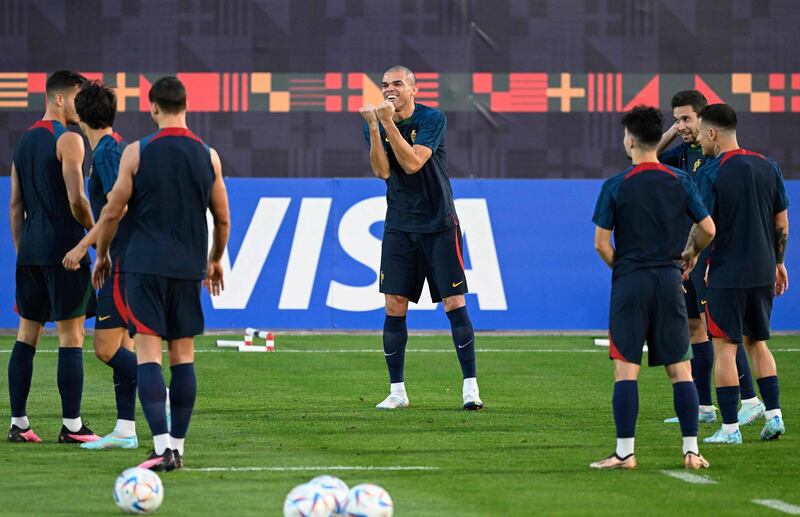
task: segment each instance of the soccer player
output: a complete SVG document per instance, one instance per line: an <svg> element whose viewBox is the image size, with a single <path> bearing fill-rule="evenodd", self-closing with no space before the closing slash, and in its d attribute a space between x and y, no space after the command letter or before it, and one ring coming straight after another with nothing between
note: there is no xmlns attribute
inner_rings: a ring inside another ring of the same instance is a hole
<svg viewBox="0 0 800 517"><path fill-rule="evenodd" d="M468 292L461 249L462 238L448 174L445 144L446 118L442 111L414 102L418 89L414 73L406 67L397 65L387 70L382 79L383 102L379 106L365 105L360 110L364 122L364 132L370 151L370 164L375 175L387 182L387 208L382 245L380 272L380 292L384 293L386 314L383 333L384 352L390 379L390 395L377 405L377 409L392 409L408 407L409 401L404 382L404 357L407 339L406 315L409 301L417 303L426 277L433 302L443 301L446 313L451 325L453 341L463 374L462 398L464 410L478 410L483 408L476 379L475 345L473 327L466 308L464 294Z"/></svg>
<svg viewBox="0 0 800 517"><path fill-rule="evenodd" d="M125 250L130 231L130 219L126 217L121 220L116 236L111 243L110 252L113 268L110 280L104 283L98 294L98 304L93 343L96 356L112 368L117 411L117 422L113 431L99 440L82 444L82 448L99 450L109 448L138 448L138 442L135 429L135 406L137 365L132 340L127 329L128 318L124 300L124 277L122 273ZM101 211L117 177L121 155L127 143L112 128L116 112L116 97L113 91L96 80L83 86L76 96L75 103L81 129L88 140L92 151L92 157L88 187L89 198L95 220L99 220ZM96 229L92 229L65 257L63 263L66 268L75 270L96 239Z"/></svg>
<svg viewBox="0 0 800 517"><path fill-rule="evenodd" d="M130 332L134 339L138 363L137 382L141 405L153 435L154 447L149 458L139 466L162 472L183 467L184 444L196 397L196 380L194 366L194 336L204 333L204 323L200 295L202 280L212 295L218 295L224 287L221 259L229 234L229 209L219 155L188 129L186 122L186 89L176 77L163 77L154 82L149 92L151 115L158 126L158 131L126 147L122 154L117 181L109 194L98 225L97 261L92 280L98 288L110 278L111 264L108 254L109 246L127 204L132 227L125 258L125 283ZM171 376L169 393L171 408L171 428L168 432L165 402L166 388L161 366L163 339L167 339ZM213 242L209 252L206 213L209 208L214 221Z"/></svg>
<svg viewBox="0 0 800 517"><path fill-rule="evenodd" d="M760 392L766 407L766 423L760 435L762 440L776 439L786 432L780 407L778 378L775 361L766 343L770 336L770 319L774 295L781 295L788 287L788 275L784 263L788 232L788 203L780 169L773 160L739 147L736 134L737 119L735 111L726 104L713 104L701 110L699 140L705 154L716 157L698 176L698 187L718 229L717 238L710 250L707 272L708 283L706 315L715 350L715 379L717 398L723 420L722 428L704 441L711 443L742 443L736 410L740 389L735 359L737 347L743 342L751 358Z"/></svg>
<svg viewBox="0 0 800 517"><path fill-rule="evenodd" d="M658 163L656 150L661 134L663 118L658 109L640 106L623 115L624 147L634 166L605 181L598 199L593 219L596 226L595 247L604 262L613 269L609 324L610 356L614 361L615 375L613 410L617 433L617 446L614 454L589 465L599 469L635 469L634 440L638 406L638 379L644 340L649 346L649 366L664 365L673 387L674 405L683 438L684 467L694 469L709 467L709 463L700 455L697 441L698 421L698 394L691 375L688 322L682 287L681 260L687 273L691 270L699 254L714 237L714 225L691 178L685 172ZM685 232L685 220L690 218L696 225L687 242ZM616 250L610 242L613 230Z"/></svg>
<svg viewBox="0 0 800 517"><path fill-rule="evenodd" d="M10 223L12 236L17 255L16 282L16 306L20 319L18 334L8 365L9 391L12 420L8 438L9 442L41 442L40 438L32 431L26 411L26 403L30 390L34 356L42 327L46 321L56 321L59 341L57 382L62 404L62 425L58 438L59 443L76 443L92 441L100 438L82 423L80 412L83 384L82 350L85 317L94 315L96 300L91 284L89 256L83 258L77 271L65 271L60 265L61 257L84 236L84 229L92 228L94 221L84 190L82 169L84 146L81 136L66 129L66 124L78 122L73 99L86 79L78 73L62 70L51 74L46 81L47 106L43 119L35 123L24 133L15 149L11 171Z"/></svg>
<svg viewBox="0 0 800 517"><path fill-rule="evenodd" d="M704 95L696 90L684 90L676 93L671 100L671 105L675 122L663 136L659 146L659 161L663 164L678 168L686 172L694 179L698 170L710 159L705 156L697 139L699 131L698 113L708 104ZM691 360L693 378L698 390L699 400L699 422L704 423L716 423L716 413L713 405L711 379L714 360L713 346L708 336L704 313L705 293L704 267L694 268L684 286L693 356ZM738 414L739 424L746 425L751 423L764 414L764 405L756 396L749 364L743 345L737 351L736 359L742 392L742 406ZM670 149L662 152L677 136L681 136L681 141ZM678 423L677 416L664 420L669 423ZM706 249L699 260L702 265L708 253ZM687 222L686 231L687 236L691 225Z"/></svg>

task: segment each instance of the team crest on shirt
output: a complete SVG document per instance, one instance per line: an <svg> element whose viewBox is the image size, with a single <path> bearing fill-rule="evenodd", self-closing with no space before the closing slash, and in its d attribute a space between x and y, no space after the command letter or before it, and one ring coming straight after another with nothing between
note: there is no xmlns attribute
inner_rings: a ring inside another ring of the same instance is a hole
<svg viewBox="0 0 800 517"><path fill-rule="evenodd" d="M697 159L694 164L693 168L693 172L696 172L697 170L700 166L702 162L702 159Z"/></svg>
<svg viewBox="0 0 800 517"><path fill-rule="evenodd" d="M412 129L410 136L412 144L415 142L417 134L416 130L414 130Z"/></svg>

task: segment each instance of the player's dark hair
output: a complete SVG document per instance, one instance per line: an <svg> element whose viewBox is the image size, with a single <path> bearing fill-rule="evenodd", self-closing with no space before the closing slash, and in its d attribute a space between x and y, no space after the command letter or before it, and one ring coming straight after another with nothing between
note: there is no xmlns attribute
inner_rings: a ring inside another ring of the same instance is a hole
<svg viewBox="0 0 800 517"><path fill-rule="evenodd" d="M417 81L416 76L413 71L406 67L402 65L394 65L387 69L385 73L392 72L400 71L405 73L406 77L410 78L410 86L415 86Z"/></svg>
<svg viewBox="0 0 800 517"><path fill-rule="evenodd" d="M627 129L629 133L635 137L638 142L647 146L655 146L661 141L664 118L659 109L642 105L638 105L623 115L621 122L623 126Z"/></svg>
<svg viewBox="0 0 800 517"><path fill-rule="evenodd" d="M171 76L165 76L157 80L151 87L148 94L149 101L158 105L160 109L169 114L176 114L186 110L187 102L187 96L185 88L183 84L177 77Z"/></svg>
<svg viewBox="0 0 800 517"><path fill-rule="evenodd" d="M77 85L82 85L88 80L79 73L67 70L60 70L51 74L47 79L45 89L48 98L52 98L56 93L60 93L70 89Z"/></svg>
<svg viewBox="0 0 800 517"><path fill-rule="evenodd" d="M671 106L673 109L680 106L691 106L698 115L702 109L708 105L708 102L705 96L697 90L683 90L676 93L671 100Z"/></svg>
<svg viewBox="0 0 800 517"><path fill-rule="evenodd" d="M83 85L75 98L75 105L76 111L82 122L86 124L93 129L103 129L113 126L116 112L117 102L116 96L113 90L104 86L100 81L91 81Z"/></svg>
<svg viewBox="0 0 800 517"><path fill-rule="evenodd" d="M726 104L711 104L702 109L698 116L706 123L723 130L735 130L737 125L737 116L735 110L730 106Z"/></svg>

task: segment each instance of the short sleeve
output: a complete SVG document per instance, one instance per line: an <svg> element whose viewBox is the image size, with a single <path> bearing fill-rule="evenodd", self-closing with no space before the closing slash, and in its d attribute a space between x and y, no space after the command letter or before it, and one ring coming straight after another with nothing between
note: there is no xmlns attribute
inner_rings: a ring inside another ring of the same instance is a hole
<svg viewBox="0 0 800 517"><path fill-rule="evenodd" d="M415 145L421 145L429 148L434 152L443 143L446 132L447 124L446 117L443 112L436 110L432 110L432 112L421 120L416 130L416 137L413 143Z"/></svg>
<svg viewBox="0 0 800 517"><path fill-rule="evenodd" d="M95 163L94 174L97 174L102 186L103 194L106 195L111 191L117 178L118 174L121 157L121 152L117 147L106 150Z"/></svg>
<svg viewBox="0 0 800 517"><path fill-rule="evenodd" d="M703 167L698 172L695 178L697 189L708 214L713 214L715 209L716 201L716 191L713 179L713 172L717 169L709 167Z"/></svg>
<svg viewBox="0 0 800 517"><path fill-rule="evenodd" d="M776 163L772 162L772 165L777 175L777 186L774 204L774 213L778 213L788 209L789 203L788 198L786 194L784 181L780 167Z"/></svg>
<svg viewBox="0 0 800 517"><path fill-rule="evenodd" d="M596 203L594 214L592 220L597 226L607 230L612 230L614 227L614 221L615 201L612 190L610 180L607 180L603 185Z"/></svg>
<svg viewBox="0 0 800 517"><path fill-rule="evenodd" d="M706 218L709 214L708 209L707 209L695 183L687 174L681 174L681 180L688 197L688 207L687 205L688 214L694 223L697 223Z"/></svg>

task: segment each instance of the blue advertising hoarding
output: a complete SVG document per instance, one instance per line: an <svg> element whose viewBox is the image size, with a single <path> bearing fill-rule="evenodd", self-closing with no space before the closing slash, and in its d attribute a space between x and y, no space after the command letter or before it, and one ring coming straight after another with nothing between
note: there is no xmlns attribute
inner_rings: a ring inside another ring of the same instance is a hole
<svg viewBox="0 0 800 517"><path fill-rule="evenodd" d="M203 292L207 328L336 329L380 329L383 322L383 297L378 291L380 244L385 206L385 184L375 179L256 179L234 178L227 180L232 219L231 237L224 259L226 289L222 296L212 299ZM464 258L470 292L467 302L475 328L485 330L573 330L606 328L611 272L596 255L593 246L594 225L590 222L601 180L453 180L453 190L464 235ZM7 289L0 294L0 327L15 327L18 321L11 308L14 302L14 255L7 223L0 228L5 243L0 259ZM442 307L430 302L426 289L419 304L410 306L409 327L419 329L449 329ZM773 328L777 330L800 330L800 296L794 288L775 302ZM787 264L791 278L796 274L800 247L797 211L790 208L790 239ZM800 202L800 182L789 181L786 188L793 208ZM0 180L0 192L8 200L9 180Z"/></svg>

